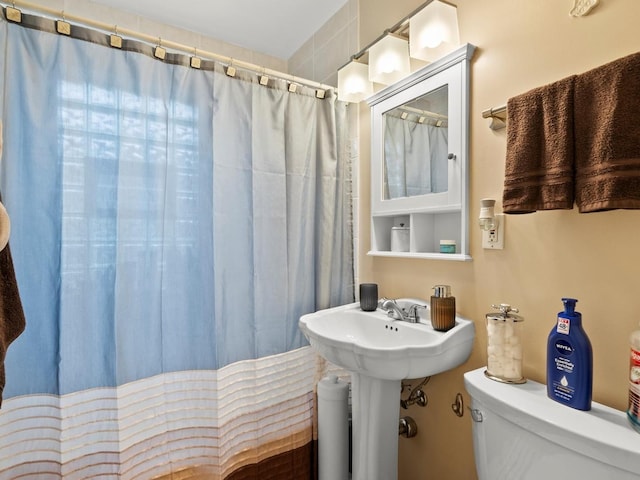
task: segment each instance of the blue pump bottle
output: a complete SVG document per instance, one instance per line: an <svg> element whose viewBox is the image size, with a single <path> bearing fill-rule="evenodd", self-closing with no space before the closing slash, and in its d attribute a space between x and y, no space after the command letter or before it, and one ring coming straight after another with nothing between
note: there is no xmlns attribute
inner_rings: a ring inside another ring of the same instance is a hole
<svg viewBox="0 0 640 480"><path fill-rule="evenodd" d="M558 402L579 410L590 410L592 398L593 358L591 343L582 327L582 318L580 313L575 311L576 299L568 298L563 298L564 311L558 313L557 323L549 334L547 349L547 393L550 398Z"/></svg>

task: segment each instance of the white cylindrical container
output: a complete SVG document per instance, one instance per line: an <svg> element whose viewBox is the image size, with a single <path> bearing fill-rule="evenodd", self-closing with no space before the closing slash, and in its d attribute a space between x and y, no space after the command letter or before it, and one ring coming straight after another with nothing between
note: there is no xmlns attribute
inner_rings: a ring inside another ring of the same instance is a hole
<svg viewBox="0 0 640 480"><path fill-rule="evenodd" d="M341 380L335 375L329 375L320 381L317 388L318 400L318 458L319 480L349 480L349 418L348 405L349 385Z"/></svg>
<svg viewBox="0 0 640 480"><path fill-rule="evenodd" d="M400 226L396 226L391 228L391 252L410 252L410 231L409 227Z"/></svg>

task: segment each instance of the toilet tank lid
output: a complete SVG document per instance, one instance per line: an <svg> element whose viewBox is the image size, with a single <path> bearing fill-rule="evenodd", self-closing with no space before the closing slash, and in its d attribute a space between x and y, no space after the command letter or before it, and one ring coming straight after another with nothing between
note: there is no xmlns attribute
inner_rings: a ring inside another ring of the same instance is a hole
<svg viewBox="0 0 640 480"><path fill-rule="evenodd" d="M640 438L635 430L630 426L625 413L593 401L591 411L581 411L563 405L548 398L545 385L529 380L525 384L519 385L506 384L491 380L484 375L486 366L463 374L465 387L472 398L478 402L473 408L485 409L553 442L599 461L636 474L640 471Z"/></svg>

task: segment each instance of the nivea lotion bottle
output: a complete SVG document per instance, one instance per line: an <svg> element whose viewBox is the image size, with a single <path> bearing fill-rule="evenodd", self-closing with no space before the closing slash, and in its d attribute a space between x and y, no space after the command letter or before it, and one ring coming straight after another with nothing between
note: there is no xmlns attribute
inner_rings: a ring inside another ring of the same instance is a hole
<svg viewBox="0 0 640 480"><path fill-rule="evenodd" d="M591 344L582 326L582 318L580 313L575 311L576 299L568 298L563 298L564 311L558 313L557 322L548 337L547 354L547 392L549 397L558 402L579 410L590 410L592 398L593 357Z"/></svg>
<svg viewBox="0 0 640 480"><path fill-rule="evenodd" d="M629 419L633 427L640 433L640 329L633 331L630 337L630 342L631 346L630 355L629 384L629 399L627 413Z"/></svg>

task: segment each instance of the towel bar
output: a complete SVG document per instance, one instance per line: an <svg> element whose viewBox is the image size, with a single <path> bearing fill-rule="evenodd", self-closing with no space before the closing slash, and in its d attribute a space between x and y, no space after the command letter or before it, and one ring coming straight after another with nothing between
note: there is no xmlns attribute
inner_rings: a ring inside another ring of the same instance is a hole
<svg viewBox="0 0 640 480"><path fill-rule="evenodd" d="M482 118L491 118L491 122L490 127L493 130L497 130L505 128L506 126L507 109L506 105L498 107L489 109L482 112Z"/></svg>

